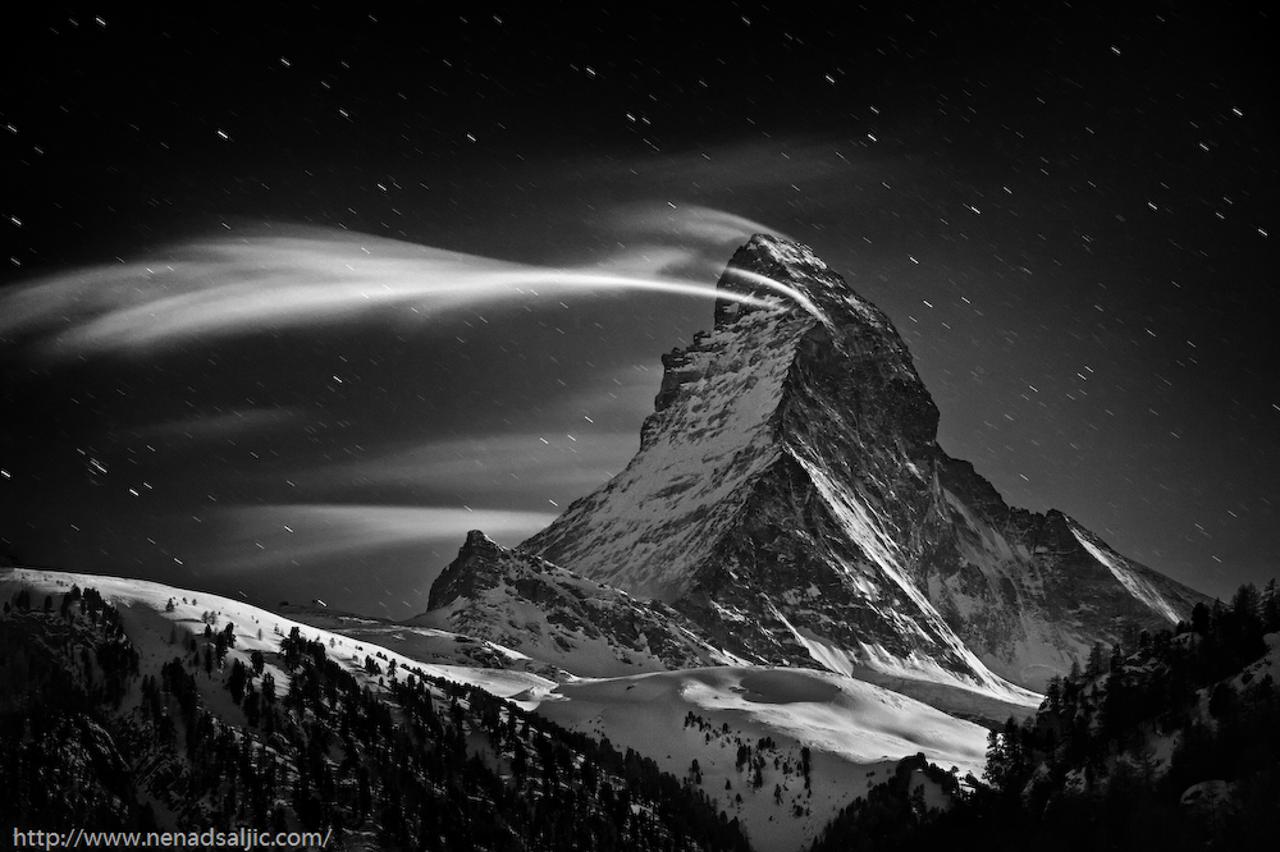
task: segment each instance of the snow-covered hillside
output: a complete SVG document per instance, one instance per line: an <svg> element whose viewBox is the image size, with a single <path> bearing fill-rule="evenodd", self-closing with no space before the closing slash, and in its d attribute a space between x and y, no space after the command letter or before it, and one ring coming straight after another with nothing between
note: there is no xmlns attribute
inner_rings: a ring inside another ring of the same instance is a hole
<svg viewBox="0 0 1280 852"><path fill-rule="evenodd" d="M94 588L110 603L119 608L127 633L142 657L142 666L162 664L174 656L182 633L201 634L207 624L217 633L232 623L236 641L227 658L248 664L254 650L274 654L283 638L296 626L304 638L321 642L353 675L366 680L365 658L373 655L384 669L390 661L406 671L418 669L429 675L481 688L501 698L519 694L534 703L556 686L553 680L523 671L472 666L430 664L370 642L287 618L235 599L181 589L154 582L124 578L24 568L0 569L0 598L7 599L23 586L37 594L62 595L74 585ZM279 688L286 690L290 676L276 667L271 669ZM213 699L226 698L220 687L209 692ZM377 689L376 678L371 678L372 685Z"/></svg>
<svg viewBox="0 0 1280 852"><path fill-rule="evenodd" d="M555 684L524 672L420 664L408 657L225 598L130 579L5 568L0 571L0 684L0 703L6 722L0 734L0 779L12 786L0 810L18 826L61 829L82 822L95 829L314 831L340 849L435 848L514 848L553 852L574 836L577 848L744 852L748 847L739 827L700 794L640 756L625 754L529 712Z"/></svg>
<svg viewBox="0 0 1280 852"><path fill-rule="evenodd" d="M262 652L280 693L289 691L290 675L276 660L281 640L297 627L302 638L324 645L329 657L377 693L387 690L384 674L394 664L401 676L414 672L483 689L562 725L652 758L661 768L695 784L742 825L758 850L800 850L836 810L902 757L922 751L934 762L968 772L981 770L987 730L890 690L831 673L802 669L719 666L600 679L582 678L560 671L561 684L525 669L539 663L518 650L500 649L505 668L442 664L415 657L414 647L426 647L432 660L460 635L390 623L299 607L294 619L229 598L133 579L18 568L0 570L0 599L8 600L25 588L37 602L46 594L57 599L74 585L95 589L120 612L121 623L140 655L140 674L155 674L163 664L184 653L184 637L232 627L237 641L227 652L224 670L238 660L248 667L255 651ZM241 718L220 676L195 678L204 704L221 719ZM427 646L416 646L412 636L431 634ZM306 623L329 620L329 628ZM560 661L580 665L571 654ZM464 645L483 641L461 636ZM700 772L689 772L696 757ZM373 639L393 639L384 646Z"/></svg>
<svg viewBox="0 0 1280 852"><path fill-rule="evenodd" d="M922 752L938 765L958 767L960 775L982 772L987 730L885 689L829 673L799 669L722 667L561 684L538 711L565 726L650 754L663 769L682 777L696 777L703 789L741 823L758 850L792 850L806 846L838 810L890 771L899 757ZM805 747L810 751L808 772L803 769Z"/></svg>

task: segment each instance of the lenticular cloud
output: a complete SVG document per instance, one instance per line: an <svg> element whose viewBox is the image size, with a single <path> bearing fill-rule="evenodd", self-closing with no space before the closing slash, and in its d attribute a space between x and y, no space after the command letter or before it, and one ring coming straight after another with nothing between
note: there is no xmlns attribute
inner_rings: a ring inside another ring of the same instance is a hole
<svg viewBox="0 0 1280 852"><path fill-rule="evenodd" d="M703 228L690 228L688 244L650 252L623 254L586 267L551 267L522 264L401 241L330 229L306 228L289 232L196 241L174 247L163 259L89 267L36 280L0 295L0 336L36 338L47 354L67 356L94 352L141 350L192 340L369 316L399 308L433 312L497 301L613 291L657 291L681 296L726 299L757 306L780 306L790 301L812 311L803 295L780 283L773 287L779 298L719 291L708 281L698 281L676 271L688 267L709 235ZM719 235L745 221L721 213L710 233Z"/></svg>

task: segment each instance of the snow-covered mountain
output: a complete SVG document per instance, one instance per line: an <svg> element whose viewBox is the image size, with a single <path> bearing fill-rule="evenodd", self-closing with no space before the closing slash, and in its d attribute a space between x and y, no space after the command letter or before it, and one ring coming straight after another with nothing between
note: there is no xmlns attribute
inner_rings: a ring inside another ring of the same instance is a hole
<svg viewBox="0 0 1280 852"><path fill-rule="evenodd" d="M775 300L774 309L718 301L713 330L663 357L665 372L653 414L643 423L641 448L624 470L518 549L640 598L665 602L694 626L707 644L753 663L813 665L879 682L953 683L1020 700L1054 674L1063 672L1095 642L1116 640L1126 623L1151 627L1185 616L1200 594L1125 558L1060 511L1041 514L1011 508L969 464L949 457L937 443L938 410L912 364L910 353L888 318L803 245L758 234L735 253L717 286Z"/></svg>
<svg viewBox="0 0 1280 852"><path fill-rule="evenodd" d="M1154 627L1182 619L1203 596L1126 558L1062 512L1034 513L1008 506L988 481L937 446L937 411L892 323L803 246L757 235L735 254L718 285L774 300L772 308L717 302L714 329L663 358L666 373L638 452L624 471L517 549L504 548L475 530L431 589L427 611L403 623L313 605L267 612L240 601L140 581L19 568L0 569L0 647L0 678L28 716L41 689L85 710L63 716L52 736L70 738L69 790L94 798L124 823L221 824L269 815L286 826L341 825L362 843L385 844L400 825L420 840L438 830L465 835L474 825L431 823L432 808L474 815L535 800L564 825L516 813L500 832L549 831L529 848L554 848L558 838L622 825L628 847L741 848L741 828L756 849L790 852L807 844L838 808L909 754L977 773L984 762L985 723L1031 714L1044 681L1131 627ZM25 735L0 742L25 760L48 761ZM392 742L413 742L410 770L390 759ZM69 595L72 584L92 589L112 612ZM336 722L343 739L340 765L324 730ZM419 817L407 821L401 786L414 791ZM687 820L699 835L673 833L662 820ZM288 802L270 790L285 783L303 791ZM242 777L222 777L234 750Z"/></svg>

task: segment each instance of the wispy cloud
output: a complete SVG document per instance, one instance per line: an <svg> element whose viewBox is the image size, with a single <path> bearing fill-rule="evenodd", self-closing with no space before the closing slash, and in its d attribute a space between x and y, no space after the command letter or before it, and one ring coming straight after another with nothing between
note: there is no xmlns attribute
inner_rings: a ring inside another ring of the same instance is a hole
<svg viewBox="0 0 1280 852"><path fill-rule="evenodd" d="M303 420L305 415L300 409L287 407L272 407L268 408L244 408L196 415L130 429L140 437L183 438L199 441L212 441L246 434L293 427Z"/></svg>
<svg viewBox="0 0 1280 852"><path fill-rule="evenodd" d="M663 203L641 203L620 206L603 220L603 224L618 232L659 240L663 243L684 246L703 246L709 249L720 249L727 244L741 242L757 233L768 233L788 239L789 237L768 225L730 212L695 204ZM710 259L723 263L723 252L718 252Z"/></svg>
<svg viewBox="0 0 1280 852"><path fill-rule="evenodd" d="M554 513L449 507L421 507L351 504L278 504L226 509L218 517L226 530L216 562L235 570L280 566L304 565L309 561L330 561L418 543L446 545L452 541L460 546L468 530L482 529L493 538L515 544L553 521Z"/></svg>
<svg viewBox="0 0 1280 852"><path fill-rule="evenodd" d="M561 399L537 421L529 417L520 431L490 431L464 436L419 436L391 441L385 438L357 456L270 473L272 483L284 475L295 492L310 502L350 501L373 495L379 500L440 502L441 498L464 504L491 505L498 501L511 508L553 506L558 508L596 488L622 469L638 448L641 423L651 411L662 372L632 366L605 372L590 386ZM265 481L261 472L245 472L245 481L260 487Z"/></svg>
<svg viewBox="0 0 1280 852"><path fill-rule="evenodd" d="M522 433L482 436L476 438L434 441L396 448L367 459L339 463L290 475L297 486L310 492L403 489L408 493L424 490L460 495L503 494L508 500L517 497L549 503L549 495L578 497L616 474L638 447L636 431L616 432L548 433Z"/></svg>
<svg viewBox="0 0 1280 852"><path fill-rule="evenodd" d="M709 283L672 274L683 262L698 256L697 238L649 257L629 254L589 267L545 267L511 262L400 241L327 229L310 228L231 239L205 240L177 246L163 258L87 268L39 279L0 294L0 338L38 337L46 354L69 355L108 351L135 351L189 340L354 318L397 309L419 315L492 301L587 292L648 290L704 298L726 298L761 306L775 303L756 296L720 293ZM718 234L732 229L734 216L705 214L703 229ZM779 298L804 303L804 296L777 283Z"/></svg>
<svg viewBox="0 0 1280 852"><path fill-rule="evenodd" d="M656 363L651 370L645 365L634 365L614 371L592 386L570 396L563 404L562 409L589 423L607 422L619 425L634 433L638 431L640 421L653 411L653 400L659 389L663 372L660 365Z"/></svg>

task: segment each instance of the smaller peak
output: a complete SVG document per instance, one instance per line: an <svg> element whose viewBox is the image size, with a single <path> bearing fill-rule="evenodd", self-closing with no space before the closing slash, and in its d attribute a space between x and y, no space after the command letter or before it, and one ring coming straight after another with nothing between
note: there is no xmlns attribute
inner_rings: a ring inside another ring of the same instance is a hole
<svg viewBox="0 0 1280 852"><path fill-rule="evenodd" d="M428 599L428 609L432 610L445 605L460 597L469 596L478 587L486 582L484 578L499 569L505 552L503 548L480 530L472 530L467 533L466 539L455 558L437 577L430 588Z"/></svg>
<svg viewBox="0 0 1280 852"><path fill-rule="evenodd" d="M765 232L756 232L750 236L745 245L747 247L766 247L786 242L783 238L773 234Z"/></svg>
<svg viewBox="0 0 1280 852"><path fill-rule="evenodd" d="M1044 521L1046 528L1054 531L1070 540L1074 538L1072 534L1077 531L1083 532L1087 535L1091 535L1085 528L1064 512L1055 508L1049 508L1044 513Z"/></svg>
<svg viewBox="0 0 1280 852"><path fill-rule="evenodd" d="M487 548L498 547L498 543L488 537L482 530L469 530L462 549Z"/></svg>

